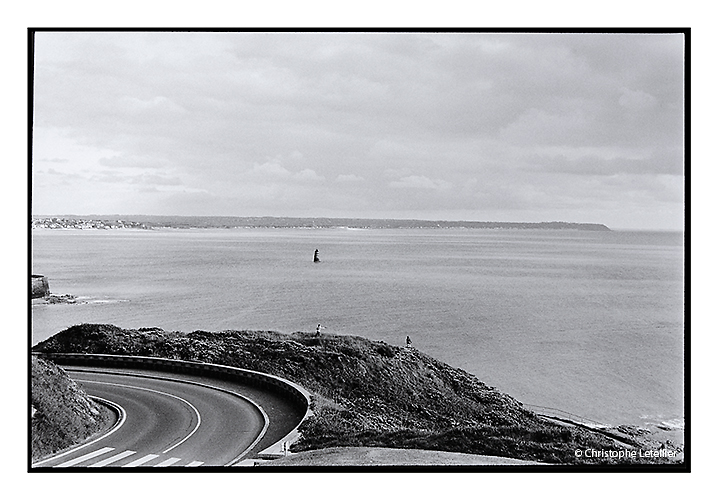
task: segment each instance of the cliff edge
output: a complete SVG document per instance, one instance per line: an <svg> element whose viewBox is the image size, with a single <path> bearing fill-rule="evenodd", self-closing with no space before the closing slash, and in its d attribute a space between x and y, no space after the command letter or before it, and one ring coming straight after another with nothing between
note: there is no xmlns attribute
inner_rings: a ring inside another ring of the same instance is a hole
<svg viewBox="0 0 718 500"><path fill-rule="evenodd" d="M301 425L301 439L291 447L293 452L343 447L375 447L434 450L496 456L549 463L594 464L637 463L620 458L576 456L576 449L619 450L642 445L628 440L620 441L599 432L549 421L523 407L519 401L479 381L475 376L437 360L411 347L399 347L359 337L299 332L288 334L267 331L171 332L157 328L123 329L113 325L82 324L67 329L34 347L36 351L150 356L221 364L270 373L300 384L312 393L312 416ZM669 463L661 459L652 458L638 463Z"/></svg>

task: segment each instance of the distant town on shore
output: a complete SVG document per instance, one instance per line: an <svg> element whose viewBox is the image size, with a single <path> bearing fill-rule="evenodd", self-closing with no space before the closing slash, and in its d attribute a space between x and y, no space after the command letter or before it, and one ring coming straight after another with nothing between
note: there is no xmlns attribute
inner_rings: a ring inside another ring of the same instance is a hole
<svg viewBox="0 0 718 500"><path fill-rule="evenodd" d="M141 229L145 230L167 228L183 229L198 228L344 228L367 229L403 229L418 228L423 229L436 228L440 229L453 228L478 229L531 229L556 230L611 231L604 224L554 221L550 222L499 222L477 221L440 221L405 219L314 218L278 217L189 216L113 215L103 216L33 216L31 222L32 229Z"/></svg>

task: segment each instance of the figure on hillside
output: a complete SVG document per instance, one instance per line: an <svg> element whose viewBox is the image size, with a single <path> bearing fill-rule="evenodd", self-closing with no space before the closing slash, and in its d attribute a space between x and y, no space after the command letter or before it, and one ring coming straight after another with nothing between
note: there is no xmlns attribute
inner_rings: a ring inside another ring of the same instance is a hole
<svg viewBox="0 0 718 500"><path fill-rule="evenodd" d="M316 328L316 334L319 335L320 335L322 326L320 325L322 324L318 324Z"/></svg>
<svg viewBox="0 0 718 500"><path fill-rule="evenodd" d="M318 249L315 249L313 260L313 262L317 263L320 262L318 255L319 253Z"/></svg>
<svg viewBox="0 0 718 500"><path fill-rule="evenodd" d="M406 339L406 346L411 348L412 344L411 340L409 336L407 336Z"/></svg>

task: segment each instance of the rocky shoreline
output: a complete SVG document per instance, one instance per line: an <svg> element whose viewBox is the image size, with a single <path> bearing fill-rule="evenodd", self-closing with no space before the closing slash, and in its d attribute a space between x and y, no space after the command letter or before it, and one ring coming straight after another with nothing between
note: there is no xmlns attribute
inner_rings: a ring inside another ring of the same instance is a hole
<svg viewBox="0 0 718 500"><path fill-rule="evenodd" d="M73 304L84 303L84 301L80 301L77 297L69 294L57 295L52 294L46 297L38 298L33 299L33 304Z"/></svg>
<svg viewBox="0 0 718 500"><path fill-rule="evenodd" d="M33 304L45 303L48 304L74 304L78 303L78 298L70 294L64 294L58 295L50 293L49 279L42 275L33 274L31 277L31 285L30 296Z"/></svg>

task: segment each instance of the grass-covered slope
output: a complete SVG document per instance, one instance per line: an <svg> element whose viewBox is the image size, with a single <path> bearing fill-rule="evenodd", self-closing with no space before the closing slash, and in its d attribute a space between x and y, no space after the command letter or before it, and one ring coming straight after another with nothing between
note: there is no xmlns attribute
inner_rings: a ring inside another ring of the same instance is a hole
<svg viewBox="0 0 718 500"><path fill-rule="evenodd" d="M314 414L301 426L302 438L291 450L296 451L333 447L362 446L426 449L492 455L556 463L587 463L574 455L576 449L620 449L616 443L600 434L550 423L524 408L517 400L479 381L475 376L441 362L413 348L398 347L357 337L305 333L283 334L275 332L237 331L180 333L151 328L129 330L110 325L84 325L70 327L36 346L36 351L90 353L153 356L221 364L271 373L298 383L312 392ZM609 459L588 459L590 463L609 462Z"/></svg>
<svg viewBox="0 0 718 500"><path fill-rule="evenodd" d="M88 398L86 393L73 382L61 368L46 360L32 356L31 361L31 457L34 461L81 442L108 426L112 419L112 414Z"/></svg>

